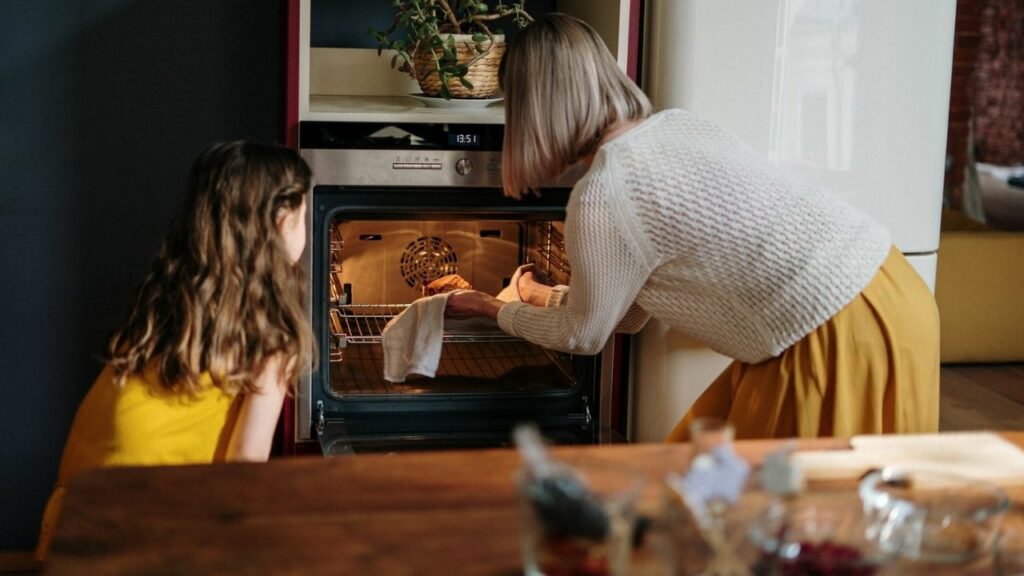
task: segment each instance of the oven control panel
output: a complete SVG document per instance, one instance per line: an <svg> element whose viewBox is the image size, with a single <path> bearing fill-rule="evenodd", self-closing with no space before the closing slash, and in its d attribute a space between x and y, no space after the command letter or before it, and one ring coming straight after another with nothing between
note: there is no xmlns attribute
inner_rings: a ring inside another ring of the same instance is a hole
<svg viewBox="0 0 1024 576"><path fill-rule="evenodd" d="M457 173L463 176L466 176L472 173L473 168L473 164L470 158L463 157L456 161L455 169Z"/></svg>
<svg viewBox="0 0 1024 576"><path fill-rule="evenodd" d="M501 187L501 147L504 134L504 126L488 124L411 123L302 122L300 126L300 148L303 156L311 166L319 184L351 186L452 186Z"/></svg>
<svg viewBox="0 0 1024 576"><path fill-rule="evenodd" d="M425 156L421 154L407 154L399 150L364 150L304 149L300 152L313 171L317 183L321 185L352 186L386 186L501 187L501 161L499 152L436 151Z"/></svg>
<svg viewBox="0 0 1024 576"><path fill-rule="evenodd" d="M341 186L380 186L501 187L501 149L504 133L503 125L484 124L321 122L300 122L300 153L312 169L318 184ZM580 173L571 171L568 175L551 184L560 187L571 187Z"/></svg>
<svg viewBox="0 0 1024 576"><path fill-rule="evenodd" d="M392 162L392 168L396 170L441 170L443 165L442 163L438 162Z"/></svg>

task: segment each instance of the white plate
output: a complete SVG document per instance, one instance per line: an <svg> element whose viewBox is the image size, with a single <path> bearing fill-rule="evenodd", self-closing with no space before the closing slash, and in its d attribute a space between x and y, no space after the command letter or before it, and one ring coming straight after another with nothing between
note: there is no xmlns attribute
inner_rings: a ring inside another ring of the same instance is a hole
<svg viewBox="0 0 1024 576"><path fill-rule="evenodd" d="M410 94L410 97L421 102L428 108L461 109L481 109L499 101L503 100L503 97L480 99L455 99L447 100L441 97L434 97L421 94Z"/></svg>

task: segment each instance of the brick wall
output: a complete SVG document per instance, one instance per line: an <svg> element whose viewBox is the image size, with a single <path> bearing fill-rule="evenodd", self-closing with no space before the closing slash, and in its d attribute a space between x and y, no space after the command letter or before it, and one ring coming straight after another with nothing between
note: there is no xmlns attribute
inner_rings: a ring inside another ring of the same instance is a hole
<svg viewBox="0 0 1024 576"><path fill-rule="evenodd" d="M978 161L1007 165L1024 163L1024 0L981 0L979 15L980 32L973 95L975 114L975 142Z"/></svg>
<svg viewBox="0 0 1024 576"><path fill-rule="evenodd" d="M957 4L949 117L948 122L947 153L952 160L952 165L946 174L945 185L948 200L951 206L957 208L961 207L963 177L966 158L968 132L974 85L972 79L975 69L980 41L980 29L979 16L981 4L988 0L958 0Z"/></svg>
<svg viewBox="0 0 1024 576"><path fill-rule="evenodd" d="M978 161L1002 164L1024 164L1024 0L958 0L957 6L947 149L953 163L946 176L946 188L950 206L961 208L963 176L966 158L968 127L972 108L975 112L975 153Z"/></svg>

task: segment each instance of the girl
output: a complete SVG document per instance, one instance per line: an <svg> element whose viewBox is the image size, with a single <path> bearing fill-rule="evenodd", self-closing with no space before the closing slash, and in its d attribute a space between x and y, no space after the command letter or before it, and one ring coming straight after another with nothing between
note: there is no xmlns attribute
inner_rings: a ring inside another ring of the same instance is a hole
<svg viewBox="0 0 1024 576"><path fill-rule="evenodd" d="M47 505L36 556L45 558L67 481L76 474L99 467L267 460L284 396L302 368L309 364L313 339L301 299L304 277L296 264L305 246L305 198L310 186L310 169L294 151L273 145L237 142L211 145L200 154L192 167L185 210L172 228L142 285L126 319L109 340L105 367L79 407L64 450L55 491Z"/></svg>
<svg viewBox="0 0 1024 576"><path fill-rule="evenodd" d="M548 15L521 32L507 49L502 74L506 108L503 180L506 195L518 198L580 161L590 168L575 186L566 209L566 250L573 267L570 286L550 287L534 274L524 274L518 285L522 302L505 304L479 292L458 292L449 298L447 313L454 317L481 315L495 318L505 331L546 347L581 354L597 353L614 330L637 332L652 315L736 360L697 401L669 438L684 441L689 420L698 416L720 416L734 424L738 438L848 436L861 433L928 432L937 430L939 357L937 308L928 287L892 245L887 229L827 193L789 180L731 134L682 110L668 110L652 115L646 96L621 72L595 32L583 22L564 15Z"/></svg>

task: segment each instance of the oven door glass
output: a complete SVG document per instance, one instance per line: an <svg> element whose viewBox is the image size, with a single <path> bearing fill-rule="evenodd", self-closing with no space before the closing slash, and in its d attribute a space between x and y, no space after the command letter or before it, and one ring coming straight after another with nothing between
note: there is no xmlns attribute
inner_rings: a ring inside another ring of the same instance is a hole
<svg viewBox="0 0 1024 576"><path fill-rule="evenodd" d="M457 275L462 285L495 295L507 286L517 266L532 261L560 282L569 279L560 222L503 220L353 220L340 213L329 222L330 247L327 286L330 335L328 361L328 393L335 397L390 395L548 393L572 390L576 384L571 356L548 350L504 333L492 321L446 322L439 365L434 378L412 375L400 384L383 379L383 350L380 337L385 324L430 290L424 287L442 276Z"/></svg>

